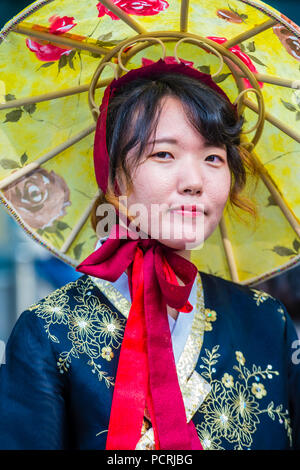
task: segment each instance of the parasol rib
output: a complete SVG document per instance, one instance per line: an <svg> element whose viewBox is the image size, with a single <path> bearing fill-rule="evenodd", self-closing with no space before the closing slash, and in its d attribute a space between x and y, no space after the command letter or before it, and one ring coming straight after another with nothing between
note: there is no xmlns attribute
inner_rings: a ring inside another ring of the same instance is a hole
<svg viewBox="0 0 300 470"><path fill-rule="evenodd" d="M254 73L256 80L262 82L276 85L289 88L296 89L299 81L295 80L287 79L280 77L269 75L268 74ZM248 78L243 74L239 73L238 76L242 78Z"/></svg>
<svg viewBox="0 0 300 470"><path fill-rule="evenodd" d="M94 197L92 201L86 209L72 230L68 238L63 245L61 249L62 253L66 253L75 239L78 234L83 226L87 220L92 210L94 204L96 200L99 195L99 191L95 197Z"/></svg>
<svg viewBox="0 0 300 470"><path fill-rule="evenodd" d="M52 44L63 46L72 49L82 50L93 53L99 55L103 55L107 53L110 49L105 48L85 42L88 38L82 36L82 41L77 41L73 39L67 37L63 35L56 35L51 33L30 28L29 26L22 24L17 25L12 28L12 31L18 34L22 34L36 39L46 41Z"/></svg>
<svg viewBox="0 0 300 470"><path fill-rule="evenodd" d="M139 33L143 34L147 33L147 31L139 22L135 20L131 17L125 12L116 5L110 0L101 0L100 3L102 4L123 21L134 30Z"/></svg>
<svg viewBox="0 0 300 470"><path fill-rule="evenodd" d="M265 112L265 120L266 120L276 127L281 130L290 137L300 143L300 134L295 131L295 130L288 126L278 119L273 115L268 112ZM246 106L255 112L258 113L258 106L253 102L248 99L244 99L243 101Z"/></svg>
<svg viewBox="0 0 300 470"><path fill-rule="evenodd" d="M279 22L276 20L270 19L266 21L240 34L230 39L223 43L223 47L229 48L238 44L264 31L270 28Z"/></svg>
<svg viewBox="0 0 300 470"><path fill-rule="evenodd" d="M189 0L181 0L180 22L180 31L182 32L186 32L188 28L188 14L189 4Z"/></svg>
<svg viewBox="0 0 300 470"><path fill-rule="evenodd" d="M219 224L219 228L221 233L221 236L225 253L230 273L231 277L234 282L239 282L238 272L237 269L235 261L231 242L229 240L226 226L224 216L223 216Z"/></svg>
<svg viewBox="0 0 300 470"><path fill-rule="evenodd" d="M251 154L256 161L261 178L263 182L272 196L274 200L280 209L295 232L300 238L300 226L297 220L285 202L279 191L260 161L253 150Z"/></svg>
<svg viewBox="0 0 300 470"><path fill-rule="evenodd" d="M42 164L51 159L63 151L76 143L84 138L88 135L92 133L95 129L96 124L92 124L92 125L85 129L80 132L67 141L59 145L39 158L35 161L30 163L19 170L16 171L5 178L0 182L0 189L2 190L12 183L14 183L21 178L42 165Z"/></svg>
<svg viewBox="0 0 300 470"><path fill-rule="evenodd" d="M9 101L5 103L0 104L0 110L9 109L23 106L29 104L35 104L40 102L53 100L58 98L70 96L75 94L79 94L85 92L89 90L90 84L86 84L88 85L83 85L55 92L50 92L50 93L33 96ZM99 81L95 88L105 87L110 83L112 79L107 79Z"/></svg>

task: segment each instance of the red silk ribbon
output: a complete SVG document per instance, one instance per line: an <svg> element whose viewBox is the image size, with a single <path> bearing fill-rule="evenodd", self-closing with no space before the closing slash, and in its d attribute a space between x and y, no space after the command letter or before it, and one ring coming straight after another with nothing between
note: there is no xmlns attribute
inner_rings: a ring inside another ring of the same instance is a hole
<svg viewBox="0 0 300 470"><path fill-rule="evenodd" d="M136 235L116 224L105 243L78 266L77 271L114 282L128 268L128 281L132 303L127 322L121 349L113 398L106 449L117 450L134 450L140 438L145 409L148 409L154 432L156 450L200 450L202 447L193 422L187 423L185 409L177 375L167 314L167 304L179 311L191 312L192 306L187 301L197 273L197 268L191 262L176 254L174 250L153 239L136 239ZM176 276L183 281L183 285L178 285Z"/></svg>

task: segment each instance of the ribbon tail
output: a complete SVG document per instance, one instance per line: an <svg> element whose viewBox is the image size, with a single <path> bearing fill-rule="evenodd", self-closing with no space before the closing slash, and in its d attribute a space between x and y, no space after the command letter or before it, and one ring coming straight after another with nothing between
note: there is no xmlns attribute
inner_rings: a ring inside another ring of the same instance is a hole
<svg viewBox="0 0 300 470"><path fill-rule="evenodd" d="M143 304L143 291L144 287L142 282L139 287L133 300L126 326L120 354L115 387L112 404L106 448L108 450L134 450L141 436L147 392L148 378L147 357L145 331Z"/></svg>
<svg viewBox="0 0 300 470"><path fill-rule="evenodd" d="M203 450L203 448L198 435L194 424L192 420L187 424L189 431L191 443L191 450Z"/></svg>
<svg viewBox="0 0 300 470"><path fill-rule="evenodd" d="M145 318L147 330L147 343L149 366L150 384L150 388L152 399L159 444L159 448L163 450L191 450L190 434L187 426L185 409L181 392L178 381L171 339L170 329L168 322L166 305L161 294L155 274L153 256L149 250L145 255L144 261L144 279L145 285L144 292L145 296L144 300L145 304Z"/></svg>

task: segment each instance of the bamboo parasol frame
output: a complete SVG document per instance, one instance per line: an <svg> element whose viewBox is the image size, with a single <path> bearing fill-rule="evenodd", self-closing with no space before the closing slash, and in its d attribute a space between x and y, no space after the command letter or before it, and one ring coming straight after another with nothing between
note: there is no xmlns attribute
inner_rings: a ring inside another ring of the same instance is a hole
<svg viewBox="0 0 300 470"><path fill-rule="evenodd" d="M207 52L212 52L220 59L220 66L216 76L221 72L224 58L236 82L238 94L236 100L241 115L246 107L257 113L257 121L252 128L243 132L245 134L255 131L251 140L244 139L244 145L248 148L259 169L260 177L298 237L300 237L300 226L299 222L291 211L266 169L260 162L254 150L262 134L265 120L300 144L300 133L265 110L263 97L258 82L268 83L280 87L295 88L295 82L287 78L251 72L248 68L229 48L256 36L280 22L295 33L293 26L277 15L264 12L271 18L231 38L221 45L200 35L193 34L188 32L190 0L182 0L178 27L178 31L147 31L142 24L122 10L110 0L104 0L100 2L133 30L134 36L121 42L113 48L100 47L94 40L82 36L77 38L73 35L67 33L59 35L50 34L44 26L34 25L25 20L30 16L32 12L55 0L40 0L26 9L12 21L8 23L0 33L0 43L5 40L9 32L45 41L51 45L63 46L88 53L97 54L100 58L100 62L96 64L94 73L90 83L67 89L9 101L0 105L0 110L9 109L30 104L54 100L88 91L89 106L95 122L99 114L99 104L95 100L95 91L108 85L112 79L101 80L101 74L107 64L116 66L111 62L117 60L116 72L119 77L125 72L125 66L137 53L158 43L162 45L171 42L175 42L174 55L178 59L177 49L182 42L193 44ZM0 182L0 190L3 190L56 156L95 131L95 123L93 123L72 138L43 155L35 161L12 173ZM66 253L90 216L93 205L99 193L97 193L73 228L68 238L62 246L60 255L54 248L54 253L70 264L74 265L74 261L69 258ZM224 216L219 224L219 228L230 274L233 281L240 282L232 245L228 237L226 224ZM253 88L244 90L241 78L247 78ZM256 102L248 96L252 91L255 95ZM249 5L254 2L245 0ZM123 51L130 46L127 52ZM33 236L38 239L38 235Z"/></svg>

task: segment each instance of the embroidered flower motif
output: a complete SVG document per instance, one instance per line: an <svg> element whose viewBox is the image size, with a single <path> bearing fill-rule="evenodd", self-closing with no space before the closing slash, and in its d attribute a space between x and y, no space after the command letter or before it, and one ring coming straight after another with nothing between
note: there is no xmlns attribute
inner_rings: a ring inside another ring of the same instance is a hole
<svg viewBox="0 0 300 470"><path fill-rule="evenodd" d="M234 382L233 384L233 376L227 373L225 373L222 378L222 383L223 383L225 387L229 388L233 386Z"/></svg>
<svg viewBox="0 0 300 470"><path fill-rule="evenodd" d="M234 422L232 414L230 409L228 405L222 397L214 393L214 399L208 401L205 411L205 420L211 427L217 435L224 435L230 440L234 432Z"/></svg>
<svg viewBox="0 0 300 470"><path fill-rule="evenodd" d="M228 394L230 406L232 407L234 418L235 416L236 422L241 426L240 432L248 427L253 431L259 421L257 414L259 413L259 409L258 404L253 396L250 392L248 388L246 388L244 384L237 383L235 387L230 390ZM247 437L245 444L247 445L249 441Z"/></svg>
<svg viewBox="0 0 300 470"><path fill-rule="evenodd" d="M254 289L250 289L254 292L254 300L256 300L256 305L258 306L265 301L270 298L272 299L273 297L269 294L265 292Z"/></svg>
<svg viewBox="0 0 300 470"><path fill-rule="evenodd" d="M168 8L169 6L168 2L164 0L113 0L114 4L127 13L139 16L150 16L155 15ZM96 6L98 10L98 17L103 17L105 14L109 16L114 20L119 20L119 18L112 12L101 3L98 3Z"/></svg>
<svg viewBox="0 0 300 470"><path fill-rule="evenodd" d="M221 439L216 436L210 427L206 422L205 426L201 427L197 424L196 427L200 441L204 450L217 450L215 449L221 450L224 448L220 447L221 441Z"/></svg>
<svg viewBox="0 0 300 470"><path fill-rule="evenodd" d="M79 353L87 353L90 357L95 358L99 357L101 353L100 345L96 338L96 334L99 329L99 322L98 317L92 314L88 309L83 307L79 305L76 305L74 311L70 320L70 331L68 334L68 338L72 341L73 345Z"/></svg>
<svg viewBox="0 0 300 470"><path fill-rule="evenodd" d="M263 398L267 393L263 384L261 383L256 383L254 382L251 389L252 393L259 399Z"/></svg>
<svg viewBox="0 0 300 470"><path fill-rule="evenodd" d="M106 311L102 313L101 317L99 320L99 330L98 334L101 341L104 341L107 346L112 346L117 349L120 345L123 337L124 327L120 320L116 317L118 316L112 312L108 312L106 308Z"/></svg>
<svg viewBox="0 0 300 470"><path fill-rule="evenodd" d="M237 361L242 365L246 364L245 363L245 359L242 352L238 351L235 352L235 353Z"/></svg>
<svg viewBox="0 0 300 470"><path fill-rule="evenodd" d="M33 52L34 52L37 58L42 61L46 61L46 62L59 60L62 55L68 55L72 49L66 49L43 42L37 42L33 40L28 38L26 42L27 47ZM61 17L57 15L55 15L49 18L50 27L49 29L51 34L60 35L68 31L74 27L78 23L74 23L74 18L65 16Z"/></svg>
<svg viewBox="0 0 300 470"><path fill-rule="evenodd" d="M60 352L57 364L60 374L67 373L70 368L72 358L78 359L81 354L86 354L90 359L86 362L91 368L91 372L98 376L99 381L103 380L108 388L114 385L114 378L109 376L107 372L102 368L103 364L94 361L100 357L102 357L109 361L114 357L114 353L112 349L106 342L106 337L102 340L101 335L103 327L101 320L104 315L114 318L114 323L118 325L117 330L120 337L124 329L125 320L119 319L116 313L112 312L106 304L102 304L98 296L94 295L95 287L90 278L84 279L79 279L66 285L55 291L36 305L31 307L30 310L35 312L38 316L45 320L44 330L48 333L49 338L54 342L59 343L59 339L50 331L51 326L56 323L64 323L67 327L67 331L66 335L71 344L70 349ZM76 304L71 311L70 306L75 300ZM116 348L120 346L121 341L114 343Z"/></svg>
<svg viewBox="0 0 300 470"><path fill-rule="evenodd" d="M103 347L101 351L101 356L108 361L112 361L111 360L114 356L114 352L113 354L111 347Z"/></svg>
<svg viewBox="0 0 300 470"><path fill-rule="evenodd" d="M205 308L205 331L211 331L212 329L212 327L211 322L212 322L216 321L217 317L217 315L215 311L207 308Z"/></svg>
<svg viewBox="0 0 300 470"><path fill-rule="evenodd" d="M232 375L225 372L221 380L217 380L212 372L214 364L218 363L219 353L219 345L215 345L212 350L205 349L205 355L202 359L201 375L207 380L211 387L211 391L198 410L203 417L202 423L196 426L198 434L203 446L210 449L214 438L215 448L222 449L221 445L224 440L233 445L234 450L250 449L253 441L253 435L260 424L259 415L264 414L270 417L274 422L277 417L279 423L283 425L291 446L292 446L292 432L289 414L288 410L284 410L282 405L275 406L272 400L264 410L260 408L260 399L267 394L266 387L260 382L280 374L269 363L264 370L259 366L253 364L251 370L244 366L245 360L243 353L239 351L236 352L236 358L239 364L232 367L237 373L238 380ZM225 385L230 383L230 387ZM253 379L257 381L252 383Z"/></svg>
<svg viewBox="0 0 300 470"><path fill-rule="evenodd" d="M69 297L63 294L58 295L54 292L45 298L44 302L38 305L36 312L38 316L47 320L47 322L62 324L60 323L67 324L70 313L70 308L68 304Z"/></svg>

